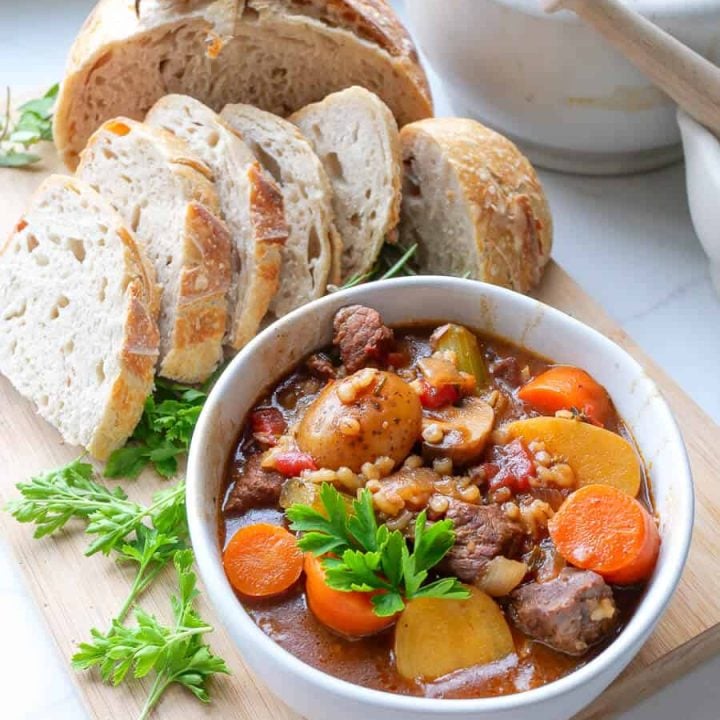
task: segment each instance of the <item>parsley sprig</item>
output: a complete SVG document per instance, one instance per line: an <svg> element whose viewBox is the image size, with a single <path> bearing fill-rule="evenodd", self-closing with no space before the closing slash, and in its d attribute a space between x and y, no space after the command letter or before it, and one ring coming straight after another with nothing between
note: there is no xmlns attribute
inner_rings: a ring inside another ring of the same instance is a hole
<svg viewBox="0 0 720 720"><path fill-rule="evenodd" d="M125 600L106 633L93 629L91 642L81 644L72 662L77 669L87 669L98 665L103 679L116 685L125 680L131 669L133 677L140 678L154 672L154 682L140 718L146 718L168 687L174 683L183 685L204 702L209 701L205 682L212 674L229 672L223 660L214 655L200 637L214 629L199 617L193 606L196 579L191 570L193 555L188 546L188 530L185 509L185 487L184 481L155 494L149 506L130 501L122 488L109 489L96 481L93 466L79 458L65 466L16 485L22 497L8 504L8 509L18 521L36 524L35 537L40 538L61 530L73 519L83 521L85 533L93 538L85 553L114 554L119 563L136 565L136 572ZM136 605L137 600L171 561L175 565L181 596L172 599L174 626L166 627ZM124 623L134 605L137 627L128 627Z"/></svg>
<svg viewBox="0 0 720 720"><path fill-rule="evenodd" d="M194 601L198 594L195 575L192 569L193 556L190 550L175 552L174 563L178 580L179 596L170 598L174 622L169 626L164 626L153 616L141 609L135 611L136 626L128 627L116 619L107 633L92 629L92 642L82 643L72 660L74 668L85 670L98 665L103 681L117 685L122 682L131 670L135 679L152 675L154 679L146 702L139 719L147 718L167 688L174 683L183 686L203 702L209 702L206 680L216 673L230 673L224 660L213 653L202 637L214 629L199 616L194 607Z"/></svg>
<svg viewBox="0 0 720 720"><path fill-rule="evenodd" d="M86 556L99 552L107 555L112 551L132 546L132 541L128 542L128 536L148 528L144 520L149 519L152 528L168 537L179 539L187 536L184 505L185 491L183 482L157 493L150 506L143 506L130 500L120 487L111 490L93 480L93 466L78 459L63 467L48 472L17 485L22 498L8 503L9 512L21 523L32 522L36 524L35 537L40 538L55 532L63 527L74 517L87 521L85 532L95 537L86 550Z"/></svg>
<svg viewBox="0 0 720 720"><path fill-rule="evenodd" d="M370 492L364 489L353 502L349 514L346 502L338 491L328 482L320 487L319 496L325 513L305 504L293 504L286 512L292 530L303 533L298 542L301 549L319 556L331 554L322 561L327 583L331 588L345 592L355 591L373 593L372 602L376 616L387 617L404 610L406 600L424 597L463 599L469 597L469 593L456 577L447 577L427 582L430 569L438 564L453 546L455 541L452 521L447 519L428 525L425 511L420 512L415 521L412 553L406 539L399 530L390 531L385 524L378 524Z"/></svg>
<svg viewBox="0 0 720 720"><path fill-rule="evenodd" d="M178 458L187 452L192 434L208 394L208 387L195 388L158 379L154 393L146 399L142 417L127 444L112 453L106 465L104 476L111 478L127 477L134 478L149 464L162 476L168 478L174 476L178 469Z"/></svg>
<svg viewBox="0 0 720 720"><path fill-rule="evenodd" d="M6 92L6 109L5 116L0 133L0 167L24 167L41 161L40 156L26 151L32 146L42 141L52 141L52 122L53 110L60 85L55 84L40 98L26 102L18 108L19 115L15 125L11 127L11 103L10 88Z"/></svg>

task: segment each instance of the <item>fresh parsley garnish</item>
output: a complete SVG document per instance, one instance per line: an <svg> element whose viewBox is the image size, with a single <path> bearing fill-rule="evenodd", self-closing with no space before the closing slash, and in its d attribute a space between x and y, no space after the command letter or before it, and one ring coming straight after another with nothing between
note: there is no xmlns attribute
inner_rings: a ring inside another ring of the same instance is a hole
<svg viewBox="0 0 720 720"><path fill-rule="evenodd" d="M193 607L196 580L191 568L194 556L188 547L189 537L185 509L185 484L181 482L156 494L148 506L131 501L121 488L109 489L95 480L93 466L79 458L65 466L16 485L22 497L8 504L8 509L18 521L36 524L35 537L39 538L61 530L73 519L85 522L85 533L94 537L85 554L114 553L118 563L136 565L136 572L127 596L106 634L93 628L91 642L81 644L72 662L77 669L87 669L99 664L102 679L116 685L124 680L131 669L137 679L154 672L154 681L140 718L146 718L167 688L174 683L184 686L203 702L208 702L206 679L216 672L229 672L223 660L212 653L201 637L214 629L201 619ZM171 561L175 564L181 596L172 599L174 625L165 628L155 618L139 608L135 609L137 627L125 627L124 621L140 596Z"/></svg>
<svg viewBox="0 0 720 720"><path fill-rule="evenodd" d="M106 555L128 544L128 538L142 528L150 527L166 535L180 540L187 537L184 502L185 490L183 481L156 494L150 506L144 506L130 500L121 488L109 489L93 480L93 466L78 459L63 467L48 472L17 485L22 497L8 504L9 511L20 522L32 522L36 524L35 537L39 538L50 534L65 526L73 517L86 520L85 533L95 537L86 550L86 555L91 555L99 551Z"/></svg>
<svg viewBox="0 0 720 720"><path fill-rule="evenodd" d="M18 168L33 164L41 160L40 156L26 151L39 142L52 141L52 124L53 110L60 85L55 84L40 98L26 102L18 108L19 115L15 125L11 127L11 102L10 89L7 87L5 117L0 134L0 167L11 167Z"/></svg>
<svg viewBox="0 0 720 720"><path fill-rule="evenodd" d="M350 513L341 494L330 483L324 483L318 492L325 513L303 504L294 504L285 511L292 530L303 533L297 542L301 550L320 556L331 554L322 561L328 587L345 592L353 591L375 593L372 598L375 614L381 617L391 616L405 608L405 601L423 597L454 599L467 599L470 592L454 577L445 577L427 583L429 570L438 564L453 546L455 541L452 521L447 519L428 525L425 511L420 512L415 521L412 553L406 539L399 530L390 531L385 524L378 525L370 492L364 489L352 504Z"/></svg>
<svg viewBox="0 0 720 720"><path fill-rule="evenodd" d="M213 654L210 647L203 641L203 636L214 629L202 619L194 608L194 601L198 594L195 575L192 569L193 555L189 549L174 553L174 563L178 578L179 596L171 598L173 624L166 626L153 616L138 607L135 612L136 625L132 627L125 626L117 619L113 620L110 630L105 634L93 628L91 642L82 643L72 660L74 667L82 670L98 666L103 680L118 686L131 671L134 678L153 677L153 681L139 720L146 719L165 691L174 683L181 685L203 702L210 702L206 685L208 678L217 673L230 673L223 659Z"/></svg>
<svg viewBox="0 0 720 720"><path fill-rule="evenodd" d="M178 457L187 452L194 429L208 394L207 387L197 388L157 379L154 393L146 399L143 414L127 445L113 452L106 465L104 475L110 478L136 478L147 465L152 465L161 476L168 478L174 476L178 469Z"/></svg>

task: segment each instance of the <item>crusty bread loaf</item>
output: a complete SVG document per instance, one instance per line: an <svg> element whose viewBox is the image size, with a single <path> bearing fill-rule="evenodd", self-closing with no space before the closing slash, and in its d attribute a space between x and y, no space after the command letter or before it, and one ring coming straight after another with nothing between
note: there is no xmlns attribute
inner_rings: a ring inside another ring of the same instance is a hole
<svg viewBox="0 0 720 720"><path fill-rule="evenodd" d="M406 125L400 133L404 167L400 236L403 244L419 243L418 260L421 271L471 277L525 292L538 283L550 255L552 243L552 220L544 193L533 167L511 141L473 120L453 118L434 118Z"/></svg>
<svg viewBox="0 0 720 720"><path fill-rule="evenodd" d="M401 186L401 155L397 124L391 112L378 96L361 87L353 87L328 95L323 101L306 106L289 118L309 140L324 166L332 185L335 222L343 243L341 270L342 279L364 274L372 268L386 238L392 238L399 219Z"/></svg>
<svg viewBox="0 0 720 720"><path fill-rule="evenodd" d="M105 123L94 133L82 154L77 174L106 197L130 226L154 266L163 289L159 320L160 336L160 375L183 382L199 382L206 379L222 359L222 346L228 319L227 297L231 278L231 240L226 226L220 219L219 201L211 179L211 171L191 152L185 143L167 132L126 118L116 118Z"/></svg>
<svg viewBox="0 0 720 720"><path fill-rule="evenodd" d="M241 136L265 168L270 172L281 187L289 233L283 252L280 286L270 306L271 317L279 317L310 300L320 297L325 293L328 281L337 282L341 247L332 217L332 193L326 173L311 146L294 125L272 114L248 105L239 104L226 106L220 116ZM333 257L339 262L333 266Z"/></svg>
<svg viewBox="0 0 720 720"><path fill-rule="evenodd" d="M180 95L168 95L158 101L149 112L145 121L149 125L163 128L187 142L190 149L212 170L223 216L233 239L233 276L230 293L230 324L227 343L235 349L241 348L254 337L277 289L281 265L281 250L287 239L288 229L285 220L281 191L269 173L263 169L249 148L216 113L195 99Z"/></svg>
<svg viewBox="0 0 720 720"><path fill-rule="evenodd" d="M56 427L68 443L85 447L96 458L103 460L130 436L142 413L144 402L152 389L159 337L155 314L157 307L154 273L118 213L87 184L74 178L52 175L43 182L0 254L0 371L9 378L18 391L36 404L39 414Z"/></svg>
<svg viewBox="0 0 720 720"><path fill-rule="evenodd" d="M54 140L69 167L75 167L78 154L93 131L105 120L121 114L140 120L157 99L171 92L191 95L218 111L227 103L249 103L284 116L343 87L360 84L378 93L391 108L401 124L433 115L428 84L411 40L386 0L194 0L190 2L169 2L165 0L100 0L81 30L71 50L55 113Z"/></svg>

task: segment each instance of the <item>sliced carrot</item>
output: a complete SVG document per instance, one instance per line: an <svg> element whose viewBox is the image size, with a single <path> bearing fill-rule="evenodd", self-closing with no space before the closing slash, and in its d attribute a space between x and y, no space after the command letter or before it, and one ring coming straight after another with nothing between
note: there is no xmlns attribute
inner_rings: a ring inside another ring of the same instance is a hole
<svg viewBox="0 0 720 720"><path fill-rule="evenodd" d="M308 552L305 557L306 591L308 605L318 620L331 629L346 636L359 637L375 634L389 627L396 622L397 616L379 617L375 615L371 599L373 593L339 591L329 587L325 580L325 573L320 559Z"/></svg>
<svg viewBox="0 0 720 720"><path fill-rule="evenodd" d="M223 555L224 568L229 581L237 591L252 597L264 597L279 594L290 588L300 577L303 567L303 554L298 547L295 536L282 527L264 523L258 523L241 528L234 535L228 544Z"/></svg>
<svg viewBox="0 0 720 720"><path fill-rule="evenodd" d="M549 523L550 535L560 555L568 562L577 567L592 570L600 574L609 582L617 584L630 584L648 579L654 569L660 546L660 537L655 523L649 512L636 500L615 487L597 484L584 486L570 495Z"/></svg>
<svg viewBox="0 0 720 720"><path fill-rule="evenodd" d="M610 401L607 391L585 371L571 366L555 366L529 381L518 392L518 397L540 411L546 413L553 413L563 409L570 410L574 408L583 413L595 424L604 425L610 413Z"/></svg>

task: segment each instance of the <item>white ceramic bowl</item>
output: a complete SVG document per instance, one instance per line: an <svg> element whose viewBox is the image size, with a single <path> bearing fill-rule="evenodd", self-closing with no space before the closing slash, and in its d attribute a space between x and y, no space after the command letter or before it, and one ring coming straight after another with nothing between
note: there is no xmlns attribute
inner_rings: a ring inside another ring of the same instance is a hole
<svg viewBox="0 0 720 720"><path fill-rule="evenodd" d="M689 546L693 517L693 489L685 448L676 424L660 392L631 357L599 333L564 314L527 297L484 283L443 277L420 277L385 281L340 292L311 303L274 323L237 355L211 392L194 434L188 465L187 507L193 545L208 597L247 663L279 698L310 720L406 720L419 717L437 720L508 720L567 719L597 696L633 658L658 621L678 582ZM337 309L350 303L364 303L377 309L390 326L421 320L432 322L454 321L504 337L555 360L582 366L607 387L620 413L633 432L647 464L661 522L662 547L655 573L635 614L617 639L586 666L555 682L524 693L490 699L450 700L410 697L371 690L335 678L309 666L280 647L257 627L235 596L223 572L216 530L219 495L226 466L246 414L260 395L306 355L330 343L332 318Z"/></svg>
<svg viewBox="0 0 720 720"><path fill-rule="evenodd" d="M682 111L678 111L678 122L681 132L685 154L686 182L690 212L695 230L710 261L709 269L716 291L720 296L720 201L720 140L709 130Z"/></svg>
<svg viewBox="0 0 720 720"><path fill-rule="evenodd" d="M674 103L590 28L583 25L575 15L565 10L548 16L536 0L405 0L405 10L416 39L435 70L442 79L455 113L474 117L516 140L535 163L545 167L588 173L612 173L642 170L658 166L681 157ZM720 3L715 0L626 0L627 4L712 61L718 61L717 27L720 22Z"/></svg>

